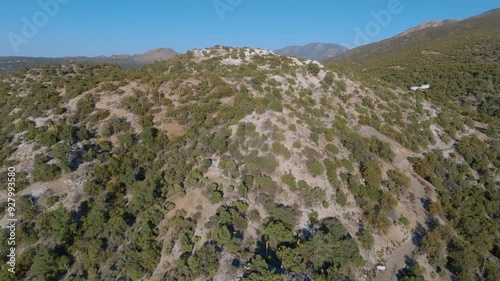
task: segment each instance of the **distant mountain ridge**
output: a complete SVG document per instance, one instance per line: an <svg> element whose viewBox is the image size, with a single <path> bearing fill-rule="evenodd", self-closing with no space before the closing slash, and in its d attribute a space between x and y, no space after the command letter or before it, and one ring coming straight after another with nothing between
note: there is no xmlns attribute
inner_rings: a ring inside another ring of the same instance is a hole
<svg viewBox="0 0 500 281"><path fill-rule="evenodd" d="M52 58L40 57L0 57L0 74L3 73L15 71L24 67L31 67L43 64L53 63L60 64L71 62L109 63L124 66L138 66L155 62L156 61L163 61L174 57L179 54L174 50L170 48L158 48L148 51L143 54L130 55L126 54L118 55L90 57L80 56Z"/></svg>
<svg viewBox="0 0 500 281"><path fill-rule="evenodd" d="M322 60L332 58L337 56L349 50L348 48L338 44L318 43L313 43L303 46L289 46L275 51L278 55L294 56L308 59L317 60Z"/></svg>
<svg viewBox="0 0 500 281"><path fill-rule="evenodd" d="M128 60L133 61L139 64L144 64L153 63L156 61L160 61L169 59L179 54L175 50L168 48L158 48L149 51L143 54L131 55L114 55L110 57L113 60Z"/></svg>
<svg viewBox="0 0 500 281"><path fill-rule="evenodd" d="M441 20L443 21L436 20L425 22L407 30L395 36L403 36L411 34L411 33L433 27L439 27L452 23L456 22L461 20L453 19L448 19L444 20Z"/></svg>
<svg viewBox="0 0 500 281"><path fill-rule="evenodd" d="M355 48L325 63L330 66L347 68L351 71L368 79L378 79L405 88L423 84L430 84L430 88L425 94L428 99L443 106L455 106L456 110L466 115L474 117L476 121L488 120L493 128L497 127L500 108L500 88L499 84L500 70L498 66L500 45L500 9L495 9L479 15L458 21L434 21L425 23L410 29L394 37L375 43Z"/></svg>
<svg viewBox="0 0 500 281"><path fill-rule="evenodd" d="M437 53L444 50L443 46L452 49L454 56L460 56L464 54L471 54L476 57L468 59L490 60L495 59L494 54L490 52L490 56L485 56L471 50L477 49L477 44L485 46L492 46L496 45L500 36L500 8L486 12L480 15L461 20L430 21L409 29L391 38L352 49L330 60L343 63L356 64L366 64L372 62L378 61L382 63L395 63L400 60L402 55L408 58L415 58L415 54L424 51ZM396 61L391 61L396 57Z"/></svg>

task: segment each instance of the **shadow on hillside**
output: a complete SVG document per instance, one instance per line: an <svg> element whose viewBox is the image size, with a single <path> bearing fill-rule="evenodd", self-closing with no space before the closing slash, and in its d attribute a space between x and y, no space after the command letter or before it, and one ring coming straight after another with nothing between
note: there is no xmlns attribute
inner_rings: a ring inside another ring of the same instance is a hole
<svg viewBox="0 0 500 281"><path fill-rule="evenodd" d="M417 223L417 226L414 228L412 237L412 241L414 245L419 247L422 246L422 241L424 236L426 235L427 231L420 223Z"/></svg>

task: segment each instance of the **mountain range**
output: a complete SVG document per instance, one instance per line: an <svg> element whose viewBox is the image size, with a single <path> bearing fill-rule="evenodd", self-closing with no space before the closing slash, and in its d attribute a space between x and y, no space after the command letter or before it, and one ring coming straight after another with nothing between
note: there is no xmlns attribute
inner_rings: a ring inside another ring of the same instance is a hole
<svg viewBox="0 0 500 281"><path fill-rule="evenodd" d="M15 71L20 69L23 67L32 67L49 63L62 64L70 62L77 62L100 63L115 64L127 67L130 66L138 66L159 61L167 60L179 54L171 48L157 48L149 51L143 54L129 55L124 54L122 55L102 56L92 57L79 56L54 58L34 57L0 57L0 74Z"/></svg>
<svg viewBox="0 0 500 281"><path fill-rule="evenodd" d="M293 56L319 61L335 57L342 54L349 49L345 47L337 44L312 43L304 46L291 46L280 49L274 52L280 55Z"/></svg>
<svg viewBox="0 0 500 281"><path fill-rule="evenodd" d="M478 16L463 20L450 19L429 21L409 29L391 38L349 50L348 48L338 44L326 43L312 43L302 46L289 46L276 50L275 54L298 57L320 61L326 60L352 63L369 62L375 60L382 60L388 57L396 57L393 53L405 52L409 55L412 50L419 49L431 48L445 40L452 40L451 44L460 45L462 40L472 37L490 38L494 34L493 29L499 26L499 9L495 9ZM169 48L157 48L143 54L133 55L119 55L91 57L80 56L55 58L37 57L0 57L0 73L17 70L23 66L27 67L49 63L81 62L100 63L113 63L124 66L137 66L169 59L177 55L177 52Z"/></svg>

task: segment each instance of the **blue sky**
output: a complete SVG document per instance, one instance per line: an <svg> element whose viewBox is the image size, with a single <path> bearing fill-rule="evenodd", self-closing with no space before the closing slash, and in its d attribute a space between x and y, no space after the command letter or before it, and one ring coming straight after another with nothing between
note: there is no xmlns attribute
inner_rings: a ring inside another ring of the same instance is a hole
<svg viewBox="0 0 500 281"><path fill-rule="evenodd" d="M1 0L0 5L0 56L55 56L130 54L142 53L153 48L170 47L180 52L217 45L242 46L275 49L290 45L300 45L313 42L339 43L351 47L388 38L420 23L431 20L453 18L462 19L500 7L500 0L369 0L347 1L324 0L320 1L273 0L147 0ZM44 9L44 3L50 7ZM381 15L378 19L374 14Z"/></svg>

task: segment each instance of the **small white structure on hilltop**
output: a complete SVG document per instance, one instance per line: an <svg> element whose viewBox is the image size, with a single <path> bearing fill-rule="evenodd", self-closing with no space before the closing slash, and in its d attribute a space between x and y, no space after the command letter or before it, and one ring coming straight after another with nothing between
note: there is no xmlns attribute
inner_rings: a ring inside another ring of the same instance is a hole
<svg viewBox="0 0 500 281"><path fill-rule="evenodd" d="M410 90L414 91L421 90L429 89L430 87L430 85L428 84L424 84L420 86L414 86L410 87Z"/></svg>
<svg viewBox="0 0 500 281"><path fill-rule="evenodd" d="M386 270L386 266L384 265L380 265L382 264L378 265L377 266L377 270L381 271L385 271Z"/></svg>

